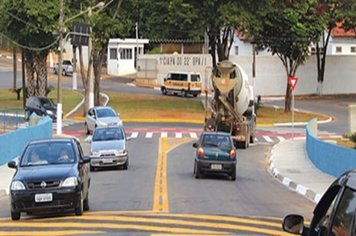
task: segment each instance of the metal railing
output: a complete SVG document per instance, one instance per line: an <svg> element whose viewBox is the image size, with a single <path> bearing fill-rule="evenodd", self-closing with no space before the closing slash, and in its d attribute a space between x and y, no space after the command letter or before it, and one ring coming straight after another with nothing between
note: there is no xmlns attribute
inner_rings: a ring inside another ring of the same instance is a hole
<svg viewBox="0 0 356 236"><path fill-rule="evenodd" d="M15 130L19 128L24 127L25 122L26 122L24 118L24 111L21 109L0 109L0 134L3 133L9 132Z"/></svg>

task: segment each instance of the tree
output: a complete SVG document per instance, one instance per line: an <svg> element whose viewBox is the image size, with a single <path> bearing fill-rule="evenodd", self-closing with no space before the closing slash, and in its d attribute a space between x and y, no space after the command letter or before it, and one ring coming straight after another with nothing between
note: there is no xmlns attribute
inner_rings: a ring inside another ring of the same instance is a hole
<svg viewBox="0 0 356 236"><path fill-rule="evenodd" d="M53 33L57 28L57 23L59 8L59 4L55 1L17 0L19 1L3 0L0 12L0 30L4 36L10 40L14 44L22 48L25 58L25 62L27 74L27 95L30 96L36 95L45 97L47 88L47 56L50 49L55 45L57 38Z"/></svg>
<svg viewBox="0 0 356 236"><path fill-rule="evenodd" d="M277 55L282 62L285 68L287 77L294 77L299 66L303 64L308 57L310 43L318 40L323 29L323 19L317 16L317 0L294 0L284 1L270 0L261 11L256 10L256 16L259 20L260 24L252 28L251 33L258 47L262 49L268 49L273 55ZM285 99L285 112L291 112L291 88L286 79L287 85Z"/></svg>

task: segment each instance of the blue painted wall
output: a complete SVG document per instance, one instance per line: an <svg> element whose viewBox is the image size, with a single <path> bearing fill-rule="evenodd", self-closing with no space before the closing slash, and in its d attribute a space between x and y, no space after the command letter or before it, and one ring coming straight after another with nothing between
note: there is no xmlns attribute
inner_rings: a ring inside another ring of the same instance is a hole
<svg viewBox="0 0 356 236"><path fill-rule="evenodd" d="M308 123L306 131L306 147L309 158L318 169L333 176L338 177L346 171L352 169L356 169L356 149L347 148L336 145L331 143L325 142L320 140L312 134L312 128L316 122L315 118Z"/></svg>
<svg viewBox="0 0 356 236"><path fill-rule="evenodd" d="M21 154L25 146L29 141L37 139L46 138L52 138L52 120L48 117L44 117L35 125L13 131L14 132L7 133L0 135L0 165L2 165L13 159Z"/></svg>

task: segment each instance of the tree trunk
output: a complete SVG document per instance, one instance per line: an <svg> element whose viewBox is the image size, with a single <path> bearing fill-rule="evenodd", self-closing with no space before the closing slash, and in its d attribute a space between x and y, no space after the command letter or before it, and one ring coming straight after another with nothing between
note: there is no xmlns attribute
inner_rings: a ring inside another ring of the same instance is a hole
<svg viewBox="0 0 356 236"><path fill-rule="evenodd" d="M284 112L287 113L291 112L291 104L292 98L291 94L292 96L292 91L290 86L288 82L287 85L285 99L285 107Z"/></svg>
<svg viewBox="0 0 356 236"><path fill-rule="evenodd" d="M47 94L47 53L43 52L38 54L37 54L35 58L35 69L37 77L37 84L36 89L37 87L37 92L38 96L46 96Z"/></svg>
<svg viewBox="0 0 356 236"><path fill-rule="evenodd" d="M17 87L17 53L16 46L14 46L13 49L13 90L16 91Z"/></svg>
<svg viewBox="0 0 356 236"><path fill-rule="evenodd" d="M25 66L25 58L24 49L22 49L21 52L21 58L22 62L21 60L22 70L22 85L23 101L23 108L25 108L26 100L26 96L27 92L26 87L26 80L25 75L26 77Z"/></svg>
<svg viewBox="0 0 356 236"><path fill-rule="evenodd" d="M28 97L35 96L37 95L36 90L37 92L36 87L35 72L33 54L29 51L25 50L25 61L27 82L26 94Z"/></svg>
<svg viewBox="0 0 356 236"><path fill-rule="evenodd" d="M84 95L85 99L83 112L83 116L85 116L87 111L88 111L89 105L89 90L88 79L86 75L84 67L83 58L82 46L80 46L78 47L79 51L79 56L80 70L82 81L82 82L84 89Z"/></svg>
<svg viewBox="0 0 356 236"><path fill-rule="evenodd" d="M104 46L99 50L101 51L95 51L94 54L93 58L94 62L93 66L94 68L94 103L97 107L97 105L101 105L100 98L100 82L102 70L102 66L105 55L106 49L108 44L104 44Z"/></svg>

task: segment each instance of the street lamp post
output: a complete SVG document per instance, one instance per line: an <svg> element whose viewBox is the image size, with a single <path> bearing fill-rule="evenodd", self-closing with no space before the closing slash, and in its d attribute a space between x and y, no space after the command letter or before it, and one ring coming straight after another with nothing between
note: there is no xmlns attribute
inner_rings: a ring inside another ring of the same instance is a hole
<svg viewBox="0 0 356 236"><path fill-rule="evenodd" d="M64 27L64 0L60 0L59 29L59 46L58 65L58 69L57 92L57 122L56 131L57 135L61 135L62 133L62 112L63 114L62 107L62 71L63 55L64 39L63 41ZM104 2L100 2L96 5L94 7L90 7L85 11L78 14L68 19L67 20L66 22L75 18L87 12L89 12L89 16L91 16L91 13L92 9L96 8L100 8L101 9L109 5L112 1L109 2L106 6ZM89 81L89 91L92 91L89 95L89 107L93 107L90 104L94 104L94 96L93 89L94 85L93 83L93 79L90 80ZM89 41L91 44L91 40L89 37ZM89 50L89 54L90 52L92 50ZM88 77L93 78L93 76Z"/></svg>
<svg viewBox="0 0 356 236"><path fill-rule="evenodd" d="M89 93L89 98L88 107L89 109L93 107L94 105L94 74L93 69L94 71L92 60L93 60L92 55L92 39L91 34L92 28L90 27L89 37L88 46L88 74L89 78L88 76L89 89L88 87ZM91 17L92 13L92 9L90 6L88 13L89 18Z"/></svg>

